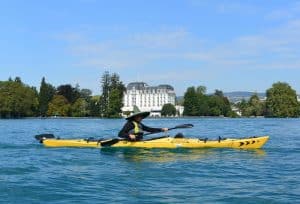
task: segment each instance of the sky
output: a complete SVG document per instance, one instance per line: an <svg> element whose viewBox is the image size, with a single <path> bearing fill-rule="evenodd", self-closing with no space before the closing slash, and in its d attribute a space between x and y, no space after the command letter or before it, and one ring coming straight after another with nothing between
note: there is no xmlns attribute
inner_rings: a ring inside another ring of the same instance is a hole
<svg viewBox="0 0 300 204"><path fill-rule="evenodd" d="M203 85L207 87L207 92L212 92L216 89L220 89L225 92L236 91L249 91L262 92L271 87L274 82L281 81L287 82L300 94L300 1L272 0L267 1L255 0L217 0L150 0L118 0L65 0L37 1L29 0L0 1L0 80L6 80L10 77L20 76L22 81L29 85L39 87L42 77L46 76L46 81L56 86L68 83L74 85L78 83L81 88L88 88L92 90L94 95L100 94L100 78L104 71L114 72L118 73L125 84L136 81L144 81L150 85L169 84L174 87L177 94L182 96L187 87Z"/></svg>

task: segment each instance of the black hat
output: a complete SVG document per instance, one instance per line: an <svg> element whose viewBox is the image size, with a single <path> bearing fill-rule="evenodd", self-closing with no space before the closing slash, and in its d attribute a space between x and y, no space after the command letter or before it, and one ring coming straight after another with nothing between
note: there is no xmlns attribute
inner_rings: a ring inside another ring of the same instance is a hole
<svg viewBox="0 0 300 204"><path fill-rule="evenodd" d="M135 117L137 116L141 116L143 119L149 116L150 114L150 112L141 112L137 106L134 106L133 109L133 113L125 119L127 120L131 120Z"/></svg>

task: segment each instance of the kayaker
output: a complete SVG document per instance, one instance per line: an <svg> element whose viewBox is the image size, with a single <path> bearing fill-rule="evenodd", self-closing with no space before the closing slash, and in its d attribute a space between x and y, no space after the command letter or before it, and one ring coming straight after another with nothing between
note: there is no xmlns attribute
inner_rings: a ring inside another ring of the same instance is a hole
<svg viewBox="0 0 300 204"><path fill-rule="evenodd" d="M155 128L149 127L143 124L142 121L142 120L150 115L150 112L140 112L137 107L134 107L134 113L125 119L127 120L127 121L121 130L118 135L119 137L124 138L131 141L140 140L143 138L144 131L151 132L149 133L163 132L168 131L168 128Z"/></svg>

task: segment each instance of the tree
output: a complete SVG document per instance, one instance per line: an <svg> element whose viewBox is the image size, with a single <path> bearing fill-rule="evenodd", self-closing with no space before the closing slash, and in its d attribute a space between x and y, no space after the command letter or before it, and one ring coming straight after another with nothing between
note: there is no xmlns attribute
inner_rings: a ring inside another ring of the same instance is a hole
<svg viewBox="0 0 300 204"><path fill-rule="evenodd" d="M204 95L206 92L206 87L204 86L198 86L196 90L197 94Z"/></svg>
<svg viewBox="0 0 300 204"><path fill-rule="evenodd" d="M68 101L68 102L72 104L79 98L80 98L80 93L78 85L76 87L72 87L72 85L68 84L64 84L66 85L61 85L58 87L57 88L57 93L55 94L60 95L61 95L65 97Z"/></svg>
<svg viewBox="0 0 300 204"><path fill-rule="evenodd" d="M217 116L224 115L223 112L222 107L223 109L224 103L221 97L220 97L216 95L211 95L213 96L209 96L209 116Z"/></svg>
<svg viewBox="0 0 300 204"><path fill-rule="evenodd" d="M267 95L266 106L267 116L270 117L298 117L299 115L299 103L297 102L297 98L296 91L292 89L290 85L286 83L282 82L276 82L278 83L274 83L270 89L268 89L266 95Z"/></svg>
<svg viewBox="0 0 300 204"><path fill-rule="evenodd" d="M15 80L14 81L20 84L22 84L21 78L19 77L15 77Z"/></svg>
<svg viewBox="0 0 300 204"><path fill-rule="evenodd" d="M107 112L105 115L107 117L113 118L120 117L120 114L121 110L123 103L122 105L122 100L120 92L118 89L114 89L110 91L109 96L109 102Z"/></svg>
<svg viewBox="0 0 300 204"><path fill-rule="evenodd" d="M84 117L89 115L88 104L86 100L82 98L80 98L76 100L74 104L71 105L71 116L76 117Z"/></svg>
<svg viewBox="0 0 300 204"><path fill-rule="evenodd" d="M52 99L55 93L55 87L54 87L50 84L46 83L45 78L46 77L43 77L41 83L40 90L38 98L39 102L39 111L41 116L46 116L48 109L48 105L49 103Z"/></svg>
<svg viewBox="0 0 300 204"><path fill-rule="evenodd" d="M231 109L231 106L229 101L226 96L225 98L222 91L218 90L216 90L215 94L209 96L205 95L206 91L206 87L202 86L200 86L196 88L194 87L189 87L185 93L184 98L184 115L193 116L218 116L223 115L229 117L233 116L235 115Z"/></svg>
<svg viewBox="0 0 300 204"><path fill-rule="evenodd" d="M226 117L234 117L236 114L232 111L230 103L227 97L224 96L223 92L219 90L215 90L215 91L214 95L210 95L208 100L209 108L209 114L207 115L214 116L220 116L222 115Z"/></svg>
<svg viewBox="0 0 300 204"><path fill-rule="evenodd" d="M108 71L105 71L103 75L102 76L101 84L102 92L100 103L100 109L101 113L105 118L107 115L108 105L109 101L109 97L110 81L110 76Z"/></svg>
<svg viewBox="0 0 300 204"><path fill-rule="evenodd" d="M88 105L89 115L92 116L96 117L101 116L100 113L100 105L99 100L100 102L100 96L94 96L89 100Z"/></svg>
<svg viewBox="0 0 300 204"><path fill-rule="evenodd" d="M248 105L249 103L248 107L250 107L250 115L255 116L262 116L264 112L264 103L260 101L260 100L257 94L253 94L249 100Z"/></svg>
<svg viewBox="0 0 300 204"><path fill-rule="evenodd" d="M80 97L83 98L88 101L91 97L92 93L93 92L89 89L81 89L80 92Z"/></svg>
<svg viewBox="0 0 300 204"><path fill-rule="evenodd" d="M70 110L70 105L65 97L61 95L54 95L54 96L50 103L49 102L49 107L47 113L48 116L69 116Z"/></svg>
<svg viewBox="0 0 300 204"><path fill-rule="evenodd" d="M34 116L38 103L36 93L33 88L26 85L22 83L20 77L18 80L12 81L6 81L0 82L0 117L9 117L7 118L14 117L19 117Z"/></svg>
<svg viewBox="0 0 300 204"><path fill-rule="evenodd" d="M238 109L241 113L244 117L244 113L248 105L247 101L244 99L241 100L243 101L238 102L236 105Z"/></svg>
<svg viewBox="0 0 300 204"><path fill-rule="evenodd" d="M183 104L184 106L184 110L183 115L190 116L196 116L198 115L197 104L197 94L195 88L196 87L189 87L185 93L184 96L184 100Z"/></svg>
<svg viewBox="0 0 300 204"><path fill-rule="evenodd" d="M166 103L168 104L164 104L161 111L161 115L164 116L175 116L176 114L176 109L174 105L170 103Z"/></svg>
<svg viewBox="0 0 300 204"><path fill-rule="evenodd" d="M217 89L216 89L214 94L215 96L224 97L224 95L222 91Z"/></svg>
<svg viewBox="0 0 300 204"><path fill-rule="evenodd" d="M121 112L121 108L123 105L123 95L125 90L125 86L123 84L120 80L120 77L115 73L114 72L111 76L107 71L103 73L101 85L102 89L102 94L100 100L100 111L102 116L105 117L119 117Z"/></svg>

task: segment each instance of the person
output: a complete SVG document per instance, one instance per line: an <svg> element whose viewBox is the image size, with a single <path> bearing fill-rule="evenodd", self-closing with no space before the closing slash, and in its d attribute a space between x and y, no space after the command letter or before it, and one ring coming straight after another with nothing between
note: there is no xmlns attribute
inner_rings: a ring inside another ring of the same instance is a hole
<svg viewBox="0 0 300 204"><path fill-rule="evenodd" d="M137 141L142 139L143 137L144 131L151 132L149 133L163 132L168 131L168 128L157 128L149 127L143 124L142 121L142 120L150 115L150 112L141 112L135 108L133 109L135 109L134 113L130 116L126 118L127 121L123 127L120 131L118 135L121 139L122 138L132 141Z"/></svg>

